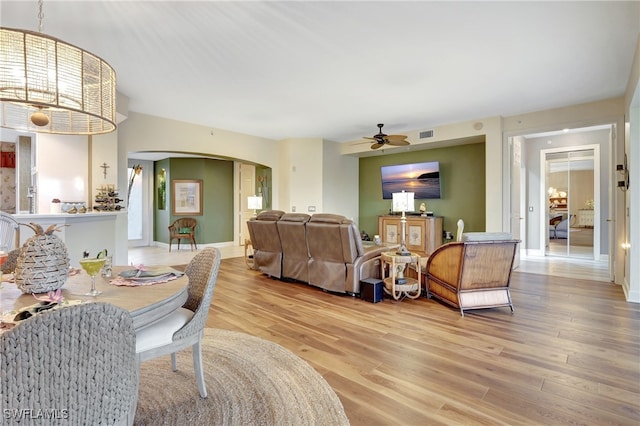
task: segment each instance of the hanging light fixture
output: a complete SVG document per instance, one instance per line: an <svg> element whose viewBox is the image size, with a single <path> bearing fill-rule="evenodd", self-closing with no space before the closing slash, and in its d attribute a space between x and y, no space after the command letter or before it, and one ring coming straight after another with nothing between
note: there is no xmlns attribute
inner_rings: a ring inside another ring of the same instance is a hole
<svg viewBox="0 0 640 426"><path fill-rule="evenodd" d="M116 127L116 76L112 67L96 55L43 33L43 0L39 0L39 32L0 27L0 126L13 129L45 133L90 135L112 132Z"/></svg>

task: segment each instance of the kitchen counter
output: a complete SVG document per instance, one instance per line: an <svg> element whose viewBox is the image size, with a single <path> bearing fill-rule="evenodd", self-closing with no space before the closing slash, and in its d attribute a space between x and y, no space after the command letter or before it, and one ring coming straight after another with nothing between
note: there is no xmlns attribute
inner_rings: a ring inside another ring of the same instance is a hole
<svg viewBox="0 0 640 426"><path fill-rule="evenodd" d="M91 256L95 256L100 250L107 249L109 254L113 256L115 264L128 264L127 241L127 214L124 210L117 212L92 212L71 214L67 213L23 214L25 213L15 214L14 218L23 225L20 230L20 240L21 245L35 234L25 224L34 223L40 225L46 230L50 225L57 225L60 229L54 234L64 242L67 248L71 266L78 267L78 262L85 250L89 252Z"/></svg>

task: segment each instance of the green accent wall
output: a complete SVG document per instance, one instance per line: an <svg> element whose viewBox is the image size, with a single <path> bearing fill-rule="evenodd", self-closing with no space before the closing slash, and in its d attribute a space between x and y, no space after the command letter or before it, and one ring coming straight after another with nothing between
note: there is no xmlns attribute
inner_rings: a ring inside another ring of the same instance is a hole
<svg viewBox="0 0 640 426"><path fill-rule="evenodd" d="M183 216L172 216L172 180L202 180L203 200L203 212L202 216L191 215L199 221L196 230L196 241L200 244L206 244L233 241L234 237L233 215L234 163L230 161L201 158L170 158L155 163L154 196L154 205L155 221L154 240L168 243L168 226L176 219ZM158 175L163 167L166 171L166 210L158 210Z"/></svg>
<svg viewBox="0 0 640 426"><path fill-rule="evenodd" d="M359 227L371 236L378 234L378 216L390 213L391 200L383 200L380 167L384 165L404 164L435 161L439 161L441 185L441 198L424 200L415 199L416 211L423 201L428 211L433 211L435 215L444 217L444 231L450 231L455 235L458 219L465 221L465 231L474 232L485 232L485 143L477 143L393 154L360 158L359 165ZM501 192L501 187L494 189Z"/></svg>

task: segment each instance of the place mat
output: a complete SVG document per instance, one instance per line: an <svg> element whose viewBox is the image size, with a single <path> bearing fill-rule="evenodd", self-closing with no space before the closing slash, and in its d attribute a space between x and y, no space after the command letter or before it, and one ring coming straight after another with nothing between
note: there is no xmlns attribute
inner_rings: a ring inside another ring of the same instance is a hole
<svg viewBox="0 0 640 426"><path fill-rule="evenodd" d="M134 269L123 271L114 279L110 280L110 284L118 286L142 286L162 283L174 280L183 276L184 273L170 267L165 267L163 268L157 268L146 270Z"/></svg>
<svg viewBox="0 0 640 426"><path fill-rule="evenodd" d="M129 270L121 271L118 275L126 279L140 279L147 278L162 277L166 275L174 275L179 277L185 274L183 272L178 270L171 267L159 267L157 268L142 269L134 268Z"/></svg>
<svg viewBox="0 0 640 426"><path fill-rule="evenodd" d="M58 309L64 307L85 303L81 300L64 300L59 302L46 302L42 301L19 309L5 312L0 315L0 334L12 328L20 322L24 320L40 313Z"/></svg>

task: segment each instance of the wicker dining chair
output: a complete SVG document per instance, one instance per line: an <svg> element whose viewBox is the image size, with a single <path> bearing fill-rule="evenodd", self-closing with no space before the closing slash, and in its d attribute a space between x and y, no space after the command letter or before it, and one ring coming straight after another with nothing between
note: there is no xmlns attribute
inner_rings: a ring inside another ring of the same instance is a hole
<svg viewBox="0 0 640 426"><path fill-rule="evenodd" d="M186 268L185 272L189 279L188 288L188 299L184 305L166 317L138 331L136 343L138 362L143 362L164 355L171 354L171 363L173 372L177 371L176 358L176 352L191 346L197 384L201 397L206 398L207 394L202 365L201 343L203 331L210 307L221 259L220 251L216 248L206 248L193 258Z"/></svg>
<svg viewBox="0 0 640 426"><path fill-rule="evenodd" d="M20 235L19 223L15 220L11 214L0 211L0 251L8 252L19 247Z"/></svg>
<svg viewBox="0 0 640 426"><path fill-rule="evenodd" d="M169 250L170 252L173 239L177 239L178 245L178 251L180 248L180 243L182 239L189 240L191 249L197 249L197 245L195 237L195 229L197 225L197 220L194 218L179 218L172 223L168 228L169 232Z"/></svg>
<svg viewBox="0 0 640 426"><path fill-rule="evenodd" d="M0 405L4 408L2 425L33 424L32 415L41 416L36 424L72 424L76 425L121 424L133 424L137 400L138 386L138 372L135 353L135 333L131 317L127 311L113 305L100 302L80 304L40 313L20 322L13 328L0 334Z"/></svg>

